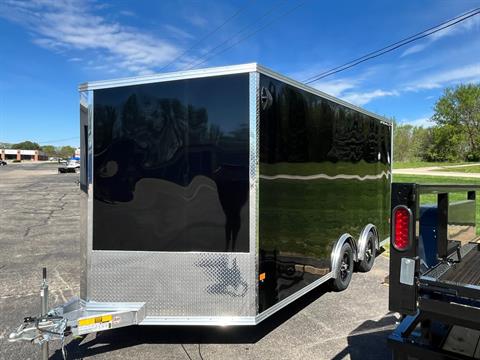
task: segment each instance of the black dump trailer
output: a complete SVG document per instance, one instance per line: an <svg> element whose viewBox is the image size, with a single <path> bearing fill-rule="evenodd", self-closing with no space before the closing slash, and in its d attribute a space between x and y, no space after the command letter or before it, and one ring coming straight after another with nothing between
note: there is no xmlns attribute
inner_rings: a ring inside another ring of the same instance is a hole
<svg viewBox="0 0 480 360"><path fill-rule="evenodd" d="M240 65L86 83L80 86L81 154L81 246L82 254L80 310L69 323L77 334L130 324L153 325L254 325L322 283L331 281L337 291L348 287L355 264L363 272L372 267L376 252L389 235L392 124L383 118L255 64ZM108 315L115 310L131 314L130 320L122 322L122 316ZM100 321L91 320L94 314Z"/></svg>
<svg viewBox="0 0 480 360"><path fill-rule="evenodd" d="M480 186L434 185L423 185L403 183L393 183L392 188L392 219L391 232L389 310L402 314L402 319L396 330L388 337L394 359L403 360L412 359L480 359L480 245L476 230L476 197Z"/></svg>

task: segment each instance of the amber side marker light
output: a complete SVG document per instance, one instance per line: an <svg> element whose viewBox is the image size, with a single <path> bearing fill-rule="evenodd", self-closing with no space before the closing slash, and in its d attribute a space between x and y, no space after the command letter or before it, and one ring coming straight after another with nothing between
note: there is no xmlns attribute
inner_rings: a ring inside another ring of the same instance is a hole
<svg viewBox="0 0 480 360"><path fill-rule="evenodd" d="M412 213L407 207L403 206L397 206L393 211L393 239L392 243L395 249L402 251L406 250L410 247L410 243L412 228Z"/></svg>

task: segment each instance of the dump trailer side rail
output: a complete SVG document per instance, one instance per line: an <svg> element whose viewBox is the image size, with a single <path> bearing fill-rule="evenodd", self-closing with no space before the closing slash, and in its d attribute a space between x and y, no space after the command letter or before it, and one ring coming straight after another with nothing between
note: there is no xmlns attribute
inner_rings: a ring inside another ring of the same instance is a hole
<svg viewBox="0 0 480 360"><path fill-rule="evenodd" d="M395 331L388 338L394 359L426 358L431 359L463 359L480 358L480 263L480 246L475 235L475 206L476 192L480 190L480 186L450 185L422 185L411 183L392 183L392 199L389 306L390 310L401 313L402 320ZM465 199L457 202L449 201L449 193L465 193ZM426 205L421 201L422 195L436 196L435 205ZM470 242L461 238L462 232L473 237ZM451 232L452 227L456 229L461 231ZM433 226L431 232L426 224Z"/></svg>

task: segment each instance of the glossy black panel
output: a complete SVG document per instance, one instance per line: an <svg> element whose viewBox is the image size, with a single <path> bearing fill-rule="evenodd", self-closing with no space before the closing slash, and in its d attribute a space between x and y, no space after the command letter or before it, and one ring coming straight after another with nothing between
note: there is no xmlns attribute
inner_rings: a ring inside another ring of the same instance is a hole
<svg viewBox="0 0 480 360"><path fill-rule="evenodd" d="M357 239L364 226L371 223L377 226L382 240L388 236L390 165L390 127L376 119L333 102L262 75L260 82L261 105L260 120L260 178L259 203L260 273L265 272L265 280L260 283L260 312L264 310L319 278L330 271L330 257L333 245L342 234L349 233Z"/></svg>
<svg viewBox="0 0 480 360"><path fill-rule="evenodd" d="M100 90L94 92L94 201L93 248L97 250L119 250L248 252L249 248L248 236L249 142L249 78L248 74L176 81Z"/></svg>

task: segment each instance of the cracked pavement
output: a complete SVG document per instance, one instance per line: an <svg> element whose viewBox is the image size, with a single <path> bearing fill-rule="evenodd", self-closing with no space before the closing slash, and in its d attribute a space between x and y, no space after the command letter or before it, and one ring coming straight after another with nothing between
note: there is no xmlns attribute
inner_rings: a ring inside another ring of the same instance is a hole
<svg viewBox="0 0 480 360"><path fill-rule="evenodd" d="M372 271L366 274L355 272L349 289L340 293L330 292L327 285L318 288L255 327L133 327L109 331L73 340L67 345L68 359L120 359L131 357L142 359L353 359L385 359L391 356L386 345L386 337L393 329L396 318L388 312L388 288L383 282L388 273L388 258L379 255ZM56 164L22 164L0 167L0 359L40 359L40 348L28 343L7 343L8 334L17 327L25 316L38 315L40 310L41 267L47 266L50 291L50 307L64 302L74 295L79 296L79 199L78 174L56 174ZM59 344L55 342L50 345L50 359L60 359Z"/></svg>

